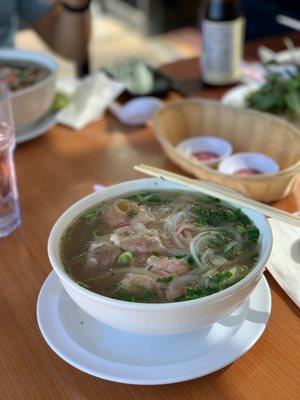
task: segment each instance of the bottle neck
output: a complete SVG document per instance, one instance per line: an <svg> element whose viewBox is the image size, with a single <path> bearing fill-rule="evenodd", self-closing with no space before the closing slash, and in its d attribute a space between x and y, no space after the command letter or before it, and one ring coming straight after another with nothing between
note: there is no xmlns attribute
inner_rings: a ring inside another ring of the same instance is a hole
<svg viewBox="0 0 300 400"><path fill-rule="evenodd" d="M236 0L208 0L207 4L205 9L204 18L205 19L213 21L227 21L234 20L242 16L242 12L241 8L240 1Z"/></svg>

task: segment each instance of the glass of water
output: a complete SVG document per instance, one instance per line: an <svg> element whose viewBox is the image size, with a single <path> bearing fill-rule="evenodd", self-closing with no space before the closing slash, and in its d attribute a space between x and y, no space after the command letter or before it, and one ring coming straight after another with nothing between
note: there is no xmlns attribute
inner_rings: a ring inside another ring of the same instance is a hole
<svg viewBox="0 0 300 400"><path fill-rule="evenodd" d="M0 81L0 237L4 237L7 236L19 226L21 221L16 182L15 170L13 158L13 154L15 146L15 135L12 114L10 96L8 89L5 83Z"/></svg>

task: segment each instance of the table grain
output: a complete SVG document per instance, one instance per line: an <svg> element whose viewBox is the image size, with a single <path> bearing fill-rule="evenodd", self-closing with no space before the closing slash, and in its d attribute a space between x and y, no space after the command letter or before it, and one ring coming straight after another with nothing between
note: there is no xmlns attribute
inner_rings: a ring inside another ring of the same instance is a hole
<svg viewBox="0 0 300 400"><path fill-rule="evenodd" d="M94 182L109 185L143 176L132 169L134 164L145 163L180 172L166 157L153 136L150 128L127 128L118 123L112 116L108 115L99 121L91 124L78 133L60 126L53 127L45 136L18 146L15 156L22 215L22 226L10 236L0 240L0 398L4 400L92 400L97 399L126 400L233 399L282 399L287 400L299 398L300 388L299 370L300 354L299 310L268 273L265 274L272 291L272 313L265 333L252 349L233 364L208 376L188 382L162 386L134 386L109 382L92 377L71 367L52 352L41 336L36 319L36 302L40 288L51 269L46 253L47 240L51 227L60 214L76 200L92 192ZM298 182L289 197L276 203L277 207L290 211L300 210L300 183ZM183 63L164 67L165 72L180 76L185 73ZM202 89L200 94L209 97L219 97L224 89ZM185 68L195 70L195 60L185 61ZM277 39L270 42L276 47Z"/></svg>

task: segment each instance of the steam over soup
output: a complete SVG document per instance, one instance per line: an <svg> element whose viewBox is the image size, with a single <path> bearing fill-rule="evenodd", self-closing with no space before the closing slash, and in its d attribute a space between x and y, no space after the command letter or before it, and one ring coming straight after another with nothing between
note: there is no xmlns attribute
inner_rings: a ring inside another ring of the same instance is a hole
<svg viewBox="0 0 300 400"><path fill-rule="evenodd" d="M260 255L259 231L241 210L232 208L222 203L219 199L183 191L156 191L154 192L141 192L104 202L88 210L75 219L66 230L61 241L61 257L66 271L72 279L87 289L100 294L117 299L134 302L159 303L190 300L210 295L232 285L247 275Z"/></svg>

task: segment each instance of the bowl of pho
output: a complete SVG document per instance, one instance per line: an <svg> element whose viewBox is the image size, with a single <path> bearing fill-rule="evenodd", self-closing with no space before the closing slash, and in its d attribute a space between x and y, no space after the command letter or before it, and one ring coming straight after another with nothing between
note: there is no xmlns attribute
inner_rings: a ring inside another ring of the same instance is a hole
<svg viewBox="0 0 300 400"><path fill-rule="evenodd" d="M216 322L242 305L251 293L260 279L271 250L272 238L269 225L265 217L258 213L244 208L238 208L217 199L160 179L140 179L112 186L102 191L94 193L77 202L60 216L49 235L48 248L49 259L64 288L71 297L84 311L101 322L126 331L148 334L177 334L197 330Z"/></svg>
<svg viewBox="0 0 300 400"><path fill-rule="evenodd" d="M35 122L45 114L50 108L55 96L55 82L57 70L57 65L54 59L46 53L41 53L21 50L1 48L0 51L0 79L6 82L11 94L12 109L13 113L15 128L19 128Z"/></svg>

